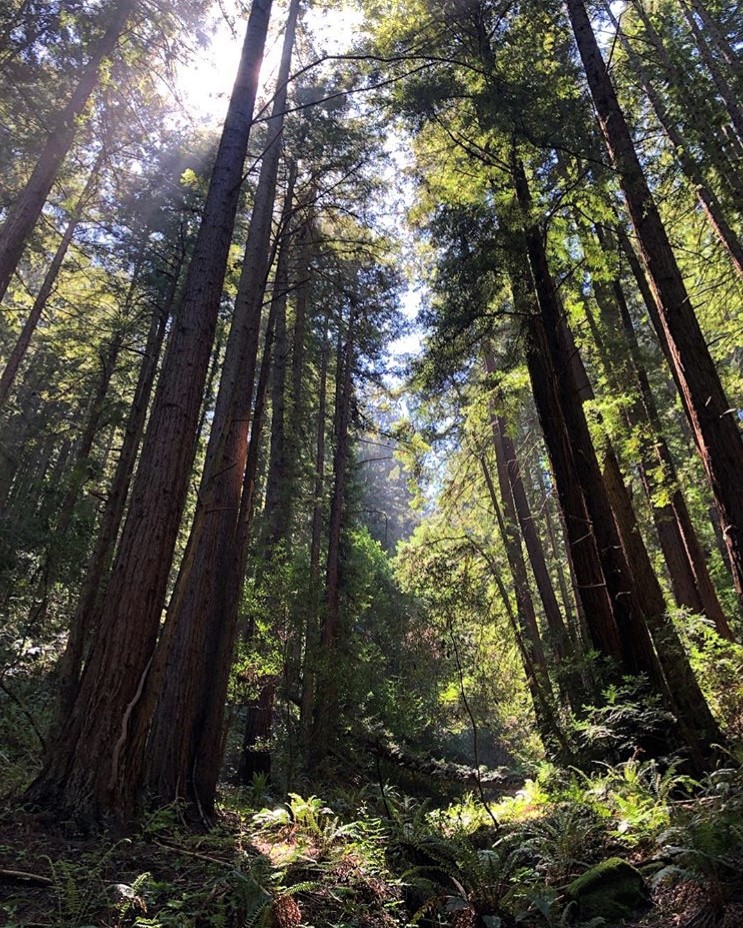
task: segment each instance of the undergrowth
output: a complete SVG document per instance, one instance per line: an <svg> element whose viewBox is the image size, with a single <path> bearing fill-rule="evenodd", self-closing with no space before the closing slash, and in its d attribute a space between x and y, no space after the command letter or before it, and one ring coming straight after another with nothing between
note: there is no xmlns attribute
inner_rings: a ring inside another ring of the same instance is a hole
<svg viewBox="0 0 743 928"><path fill-rule="evenodd" d="M225 793L219 824L207 833L195 834L184 826L183 810L173 805L144 818L138 833L123 841L51 837L34 818L17 809L4 812L0 867L29 875L0 881L0 923L16 928L28 926L138 928L249 928L256 925L290 928L388 928L419 925L458 928L557 928L610 925L604 918L586 917L574 895L573 880L615 857L633 863L649 888L666 901L674 887L695 887L695 924L726 925L740 898L743 855L743 777L737 768L722 769L696 783L671 766L633 760L613 767L598 767L592 775L544 764L515 795L490 798L489 807L471 793L444 807L414 799L386 786L339 790L328 798L290 794L284 802L268 802L268 784L257 782L252 790ZM640 924L661 926L669 913L661 908Z"/></svg>

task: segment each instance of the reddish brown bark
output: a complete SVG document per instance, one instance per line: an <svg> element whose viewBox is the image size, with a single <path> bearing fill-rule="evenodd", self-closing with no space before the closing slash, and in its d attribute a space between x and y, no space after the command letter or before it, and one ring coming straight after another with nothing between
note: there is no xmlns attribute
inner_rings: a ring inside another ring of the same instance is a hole
<svg viewBox="0 0 743 928"><path fill-rule="evenodd" d="M719 601L677 477L675 464L663 434L663 429L621 283L616 277L611 284L611 293L605 292L605 285L597 281L594 288L604 323L608 330L615 330L618 322L624 336L612 358L607 357L607 368L614 373L617 388L635 381L639 395L627 412L629 426L640 429L640 473L644 490L649 501L676 602L692 611L704 614L714 623L720 635L731 640L732 633ZM603 247L609 248L605 235L599 230L598 235Z"/></svg>
<svg viewBox="0 0 743 928"><path fill-rule="evenodd" d="M94 632L93 619L99 612L105 592L105 582L111 563L124 512L154 382L167 324L175 297L183 258L181 254L173 270L170 289L163 306L157 306L152 315L134 395L124 430L124 437L99 527L95 546L89 562L76 611L72 621L68 641L58 667L60 687L61 719L66 718L71 710L77 690L85 651L90 638Z"/></svg>
<svg viewBox="0 0 743 928"><path fill-rule="evenodd" d="M143 757L149 720L138 711L155 648L172 556L187 492L204 381L207 374L229 248L236 213L270 9L270 0L254 0L237 76L173 335L168 347L131 496L131 502L101 615L99 628L70 717L61 730L47 765L30 789L29 796L61 815L96 821L108 816L124 821L133 814L141 794Z"/></svg>
<svg viewBox="0 0 743 928"><path fill-rule="evenodd" d="M622 665L628 673L646 672L652 681L660 677L658 664L623 554L583 410L574 365L576 351L566 340L567 329L547 261L541 230L527 220L525 231L525 239L535 291L544 328L544 338L556 380L555 386L565 428L571 450L574 469L596 542L603 576L620 645ZM521 163L514 159L514 181L518 200L527 217L531 202L526 178ZM539 404L540 400L535 393L535 401Z"/></svg>
<svg viewBox="0 0 743 928"><path fill-rule="evenodd" d="M609 446L605 454L604 465L605 481L619 532L636 581L643 592L643 609L660 661L666 685L665 690L666 699L678 722L696 772L703 773L714 745L724 744L724 739L712 715L689 663L688 657L676 630L666 611L662 592L645 547L629 496L614 453Z"/></svg>
<svg viewBox="0 0 743 928"><path fill-rule="evenodd" d="M548 452L563 515L577 589L593 646L601 653L622 662L622 649L619 634L606 585L596 542L576 470L573 452L559 398L555 374L541 322L535 318L530 322L529 341L527 348L527 362L536 406Z"/></svg>
<svg viewBox="0 0 743 928"><path fill-rule="evenodd" d="M671 116L660 94L655 88L640 59L613 13L611 5L607 3L604 8L615 29L633 70L639 78L658 120L670 143L683 172L691 183L694 192L713 230L726 251L738 275L743 278L743 247L738 237L729 223L722 206L714 192L707 182L701 168L689 150L681 131Z"/></svg>
<svg viewBox="0 0 743 928"><path fill-rule="evenodd" d="M62 237L33 304L32 308L7 362L0 379L0 408L4 404L17 375L18 370L24 358L48 300L53 291L68 250L98 178L101 165L103 161L103 152L97 158L82 192L65 227Z"/></svg>
<svg viewBox="0 0 743 928"><path fill-rule="evenodd" d="M99 80L102 64L112 54L127 23L137 5L136 0L120 0L106 17L107 26L91 55L67 104L58 118L57 123L47 140L34 169L24 189L17 198L0 232L0 301L3 298L22 253L26 241L37 221L64 159L71 146L78 128L79 120Z"/></svg>
<svg viewBox="0 0 743 928"><path fill-rule="evenodd" d="M286 104L286 87L293 46L298 5L296 1L290 7L272 114L267 127L267 139L250 224L233 319L226 350L197 509L150 679L147 698L158 701L150 735L147 764L151 789L162 803L182 797L208 817L213 811L223 740L223 716L238 615L242 557L237 539L245 474L263 299L271 260L271 229ZM203 687L204 678L212 681L208 690ZM289 205L294 193L287 190ZM179 726L172 725L177 715Z"/></svg>
<svg viewBox="0 0 743 928"><path fill-rule="evenodd" d="M713 718L689 663L688 658L674 626L667 613L662 590L650 560L614 450L608 438L604 444L604 487L624 553L631 590L635 600L634 607L642 614L655 647L661 674L649 677L675 715L695 772L702 774L714 744L722 744L722 735ZM586 399L593 399L593 390L568 326L564 323L567 344L570 350L574 381L581 385Z"/></svg>
<svg viewBox="0 0 743 928"><path fill-rule="evenodd" d="M743 597L743 498L738 481L743 470L743 441L691 304L664 227L647 183L582 0L567 0L567 7L606 145L618 175L658 307L659 337L666 344L672 371L721 515L738 593Z"/></svg>

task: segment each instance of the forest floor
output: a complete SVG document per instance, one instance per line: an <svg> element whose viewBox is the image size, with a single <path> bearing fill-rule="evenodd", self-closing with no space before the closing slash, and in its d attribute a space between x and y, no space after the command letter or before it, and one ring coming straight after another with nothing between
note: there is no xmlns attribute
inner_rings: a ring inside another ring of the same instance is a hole
<svg viewBox="0 0 743 928"><path fill-rule="evenodd" d="M283 928L391 928L416 924L457 928L561 928L565 926L650 928L736 928L743 926L743 782L735 770L689 795L680 795L678 778L662 775L651 765L625 765L599 777L570 779L553 769L509 796L493 796L488 810L470 794L447 804L411 799L390 786L381 804L378 784L357 782L323 800L291 794L282 803L256 791L224 791L217 823L209 830L193 831L173 805L145 817L130 837L84 836L50 824L13 802L0 813L0 925L16 928L245 928L262 925ZM575 878L608 867L627 867L625 876L602 876L587 894L576 894Z"/></svg>

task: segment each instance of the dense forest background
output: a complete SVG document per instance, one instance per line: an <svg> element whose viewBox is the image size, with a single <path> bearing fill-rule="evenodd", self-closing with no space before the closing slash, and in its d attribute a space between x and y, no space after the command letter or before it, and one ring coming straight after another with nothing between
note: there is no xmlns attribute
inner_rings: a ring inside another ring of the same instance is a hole
<svg viewBox="0 0 743 928"><path fill-rule="evenodd" d="M0 916L11 926L485 926L737 926L743 923L743 649L743 376L743 17L727 0L564 0L369 0L356 8L258 0L246 5L189 0L7 0L0 10L0 521L0 823ZM209 81L226 91L207 103Z"/></svg>

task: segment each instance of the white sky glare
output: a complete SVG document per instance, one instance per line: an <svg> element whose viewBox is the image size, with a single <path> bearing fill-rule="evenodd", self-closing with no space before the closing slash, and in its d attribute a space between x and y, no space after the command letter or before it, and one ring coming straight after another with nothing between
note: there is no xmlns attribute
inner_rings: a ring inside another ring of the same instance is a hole
<svg viewBox="0 0 743 928"><path fill-rule="evenodd" d="M247 21L249 5L241 9L233 2L233 6L213 4L212 15L214 26L208 46L195 52L190 61L178 67L176 91L189 118L209 129L219 131L226 115L230 95L237 70ZM349 4L330 8L319 5L305 10L302 16L303 29L311 35L317 58L326 55L341 55L352 47L363 21L363 14L359 7ZM390 214L379 217L381 228L387 226L391 232L398 228L409 205L410 185L399 180L409 159L409 153L401 143L399 135L392 130L384 148L390 157L389 191L397 194L387 199ZM260 98L270 97L280 60L286 9L274 0L271 23L261 74ZM397 358L420 351L420 333L415 329L389 345L390 356ZM412 323L420 306L421 292L414 287L401 293L401 308L406 319ZM300 67L295 60L293 69Z"/></svg>
<svg viewBox="0 0 743 928"><path fill-rule="evenodd" d="M218 128L224 119L238 66L247 19L247 11L243 14L234 13L232 27L216 5L213 14L215 25L208 47L195 52L189 63L180 65L177 72L177 91L187 112L191 118L210 127ZM350 48L363 18L361 9L348 5L331 9L315 7L305 11L302 18L304 28L310 32L317 46L318 54L341 54ZM270 32L267 42L261 74L262 85L269 85L279 66L283 33L282 26L286 11L282 6L274 3Z"/></svg>

